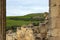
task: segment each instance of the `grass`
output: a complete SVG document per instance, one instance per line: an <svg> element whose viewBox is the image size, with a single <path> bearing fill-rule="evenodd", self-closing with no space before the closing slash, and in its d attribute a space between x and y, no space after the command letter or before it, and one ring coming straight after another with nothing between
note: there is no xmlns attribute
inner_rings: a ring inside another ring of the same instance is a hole
<svg viewBox="0 0 60 40"><path fill-rule="evenodd" d="M7 16L6 19L6 27L8 31L11 27L12 29L12 25L14 27L25 25L26 25L32 22L36 23L40 22L42 21L37 21L35 20L31 21L31 19L29 18L39 16L43 18L44 18L43 14L44 16L44 13L36 13L34 14L30 14L23 16ZM28 21L25 19L30 19ZM11 18L12 18L12 19L11 20ZM21 20L21 18L22 18L22 19ZM17 21L17 19L18 19L18 20ZM23 20L24 19L26 20Z"/></svg>

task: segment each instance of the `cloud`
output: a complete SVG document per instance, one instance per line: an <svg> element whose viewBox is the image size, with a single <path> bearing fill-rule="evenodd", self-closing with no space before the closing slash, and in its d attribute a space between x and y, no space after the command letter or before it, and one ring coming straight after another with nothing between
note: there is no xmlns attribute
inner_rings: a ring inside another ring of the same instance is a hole
<svg viewBox="0 0 60 40"><path fill-rule="evenodd" d="M46 12L47 10L47 13L49 9L48 4L48 0L42 0L44 1L40 0L7 0L6 3L7 4L6 8L7 14L5 15L10 16L20 16L25 15L30 13L34 13L37 12L35 13L40 12Z"/></svg>
<svg viewBox="0 0 60 40"><path fill-rule="evenodd" d="M12 16L10 15L15 16L20 16L25 15L31 13L35 13L46 12L46 9L48 12L48 8L44 7L37 7L25 8L24 10L23 6L20 10L20 8L11 9L13 10L9 9L7 11L7 15Z"/></svg>

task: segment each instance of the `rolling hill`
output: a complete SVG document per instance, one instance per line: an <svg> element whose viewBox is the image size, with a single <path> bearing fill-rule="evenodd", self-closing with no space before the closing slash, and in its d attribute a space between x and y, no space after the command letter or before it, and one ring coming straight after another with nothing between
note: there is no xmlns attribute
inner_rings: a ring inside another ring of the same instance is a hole
<svg viewBox="0 0 60 40"><path fill-rule="evenodd" d="M47 13L47 12L43 13L33 13L22 16L6 16L6 30L8 30L12 28L12 27L15 28L22 25L26 25L33 22L33 23L37 23L45 21L44 20L44 14Z"/></svg>

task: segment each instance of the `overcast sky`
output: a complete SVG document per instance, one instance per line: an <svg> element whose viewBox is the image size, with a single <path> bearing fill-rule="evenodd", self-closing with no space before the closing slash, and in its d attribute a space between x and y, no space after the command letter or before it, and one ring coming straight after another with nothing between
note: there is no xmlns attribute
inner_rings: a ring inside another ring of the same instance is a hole
<svg viewBox="0 0 60 40"><path fill-rule="evenodd" d="M48 12L49 10L49 0L6 0L6 15L9 16L20 16L25 15L31 13L35 13Z"/></svg>

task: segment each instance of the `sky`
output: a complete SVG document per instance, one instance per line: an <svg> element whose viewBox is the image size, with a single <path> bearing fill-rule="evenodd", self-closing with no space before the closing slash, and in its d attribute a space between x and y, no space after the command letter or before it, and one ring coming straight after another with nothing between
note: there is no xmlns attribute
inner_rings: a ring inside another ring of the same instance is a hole
<svg viewBox="0 0 60 40"><path fill-rule="evenodd" d="M6 16L21 16L32 13L38 13L49 12L49 0L6 0Z"/></svg>

